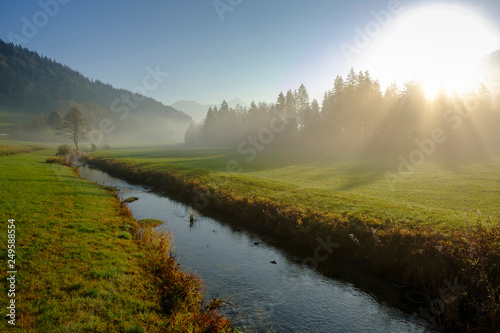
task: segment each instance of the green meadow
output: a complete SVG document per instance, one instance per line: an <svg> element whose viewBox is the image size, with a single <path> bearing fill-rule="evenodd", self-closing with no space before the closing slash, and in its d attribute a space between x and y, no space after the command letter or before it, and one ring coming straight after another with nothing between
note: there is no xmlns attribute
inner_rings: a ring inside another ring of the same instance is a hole
<svg viewBox="0 0 500 333"><path fill-rule="evenodd" d="M39 150L28 154L22 153L0 157L0 238L3 244L0 259L4 268L0 273L2 288L1 306L3 315L9 299L16 299L16 327L28 332L183 332L186 327L190 327L190 332L218 332L225 328L230 331L228 322L214 314L202 312L198 279L179 271L170 252L170 238L150 233L149 240L157 238L156 245L144 241L134 240L138 227L129 210L121 204L111 191L79 178L73 169L62 165L44 163L47 158L55 155L55 150ZM8 219L15 219L15 267L17 271L15 297L7 299L6 292L9 288L6 269L8 257L7 248ZM4 318L0 331L6 331L9 324ZM165 297L170 299L171 308L165 308Z"/></svg>
<svg viewBox="0 0 500 333"><path fill-rule="evenodd" d="M102 151L92 154L88 162L125 179L157 187L204 209L224 214L236 222L255 229L308 256L318 249L318 239L335 242L339 246L328 260L314 263L328 274L340 262L354 264L360 269L401 285L412 286L426 291L432 299L446 299L446 304L437 320L444 331L489 331L500 324L500 159L491 159L479 161L429 159L410 172L397 173L401 163L399 157L336 156L316 152L267 150L245 155L238 154L237 149L199 149L169 148L165 149L121 149ZM449 288L449 281L459 281L464 288L459 290ZM394 175L398 175L398 181L394 183Z"/></svg>
<svg viewBox="0 0 500 333"><path fill-rule="evenodd" d="M41 151L34 153L0 157L0 176L2 187L0 193L2 210L0 214L2 222L1 238L5 240L7 236L6 220L16 219L16 266L18 273L16 300L18 307L16 326L30 330L53 331L64 328L69 331L77 329L103 331L108 327L130 330L149 320L157 320L150 315L155 305L148 295L147 286L143 292L138 293L136 274L142 274L137 261L138 251L130 240L131 234L121 229L131 222L118 215L116 199L98 186L83 181L76 176L72 170L64 166L44 163L46 157L54 155L55 151ZM7 263L7 253L5 249L1 254L2 262ZM0 274L5 275L5 269ZM5 320L1 325L7 325Z"/></svg>
<svg viewBox="0 0 500 333"><path fill-rule="evenodd" d="M500 290L499 283L499 227L500 160L492 159L479 162L429 160L396 182L387 182L386 172L398 172L398 158L338 157L317 152L262 150L251 160L232 149L157 148L101 150L92 154L88 161L137 181L171 188L182 193L187 200L193 199L193 190L198 189L208 195L207 207L251 223L262 220L263 231L304 246L305 252L315 248L317 236L330 237L341 244L337 254L365 264L373 272L398 283L414 285L438 297L444 281L452 281L457 277L466 290L449 302L439 324L451 330L472 327L493 327L499 319ZM55 149L34 148L30 143L15 142L15 146L0 142L0 157L0 237L7 241L8 219L15 219L16 241L16 325L29 332L69 332L78 331L101 332L185 332L214 332L234 330L229 322L215 312L203 310L200 283L195 277L179 270L172 255L170 237L145 229L148 236L137 240L138 223L114 195L113 191L80 179L71 167L45 161L54 160ZM8 289L6 269L0 272L4 290ZM7 265L8 253L4 246L0 259Z"/></svg>
<svg viewBox="0 0 500 333"><path fill-rule="evenodd" d="M428 226L436 230L465 227L479 218L486 222L497 223L500 216L500 159L477 162L448 162L440 160L430 160L417 167L414 172L400 177L396 182L386 179L386 172L397 173L400 162L397 157L374 158L353 157L340 159L327 154L302 152L262 151L250 162L233 149L167 149L131 150L124 149L112 151L100 151L92 156L121 160L142 169L164 170L181 174L189 178L194 178L213 189L226 191L253 199L267 199L284 206L294 206L306 212L325 214L331 213L356 214L364 217L396 222L409 226ZM228 167L236 170L228 173Z"/></svg>

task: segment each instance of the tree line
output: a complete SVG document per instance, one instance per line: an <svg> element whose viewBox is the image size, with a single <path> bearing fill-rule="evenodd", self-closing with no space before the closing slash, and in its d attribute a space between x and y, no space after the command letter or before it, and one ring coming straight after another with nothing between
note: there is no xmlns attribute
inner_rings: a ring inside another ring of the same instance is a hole
<svg viewBox="0 0 500 333"><path fill-rule="evenodd" d="M416 81L409 81L401 88L394 83L389 86L382 92L378 80L372 78L368 71L355 72L352 67L347 77L337 76L333 84L333 88L325 92L321 105L315 98L311 101L306 88L303 84L296 90L279 94L275 103L252 102L250 107L237 106L231 109L225 101L218 107L210 107L203 122L199 124L191 123L185 134L185 143L189 145L204 146L231 146L243 148L245 142L276 148L313 148L343 152L365 150L369 152L402 152L414 146L414 141L432 136L433 130L440 128L448 134L446 142L441 145L447 153L457 150L462 154L497 151L500 137L500 93L483 83L476 91L464 95L448 94L441 90L432 100L427 98L421 85Z"/></svg>

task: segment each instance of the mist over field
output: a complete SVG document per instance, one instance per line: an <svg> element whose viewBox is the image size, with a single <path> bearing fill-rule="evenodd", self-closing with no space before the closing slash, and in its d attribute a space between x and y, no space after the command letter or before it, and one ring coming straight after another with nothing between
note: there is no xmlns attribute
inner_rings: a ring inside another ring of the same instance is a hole
<svg viewBox="0 0 500 333"><path fill-rule="evenodd" d="M254 154L267 148L301 149L341 154L365 154L372 157L402 154L416 149L425 154L427 158L431 156L452 159L484 158L497 156L500 152L497 146L500 120L499 114L500 98L497 87L491 83L489 88L484 84L463 96L453 95L449 96L443 91L433 98L428 98L419 82L407 82L401 90L395 85L389 86L382 94L378 80L371 78L369 71L356 73L352 68L346 80L337 75L333 89L326 92L320 107L316 99L311 102L305 85L301 85L298 90L280 93L276 103L252 103L250 108L230 108L225 101L218 107L210 107L204 120L199 124L191 124L186 134L186 143L192 146L220 146L235 147L239 153L251 159Z"/></svg>
<svg viewBox="0 0 500 333"><path fill-rule="evenodd" d="M0 244L0 258L7 269L0 271L2 319L0 332L17 328L27 332L355 332L500 332L500 2L456 0L284 1L249 0L129 1L0 1Z"/></svg>

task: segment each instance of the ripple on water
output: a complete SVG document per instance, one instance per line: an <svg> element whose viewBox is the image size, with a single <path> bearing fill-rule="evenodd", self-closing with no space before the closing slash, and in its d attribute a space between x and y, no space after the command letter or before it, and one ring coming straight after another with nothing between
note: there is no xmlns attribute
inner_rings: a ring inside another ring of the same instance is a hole
<svg viewBox="0 0 500 333"><path fill-rule="evenodd" d="M298 260L269 245L257 235L234 229L211 218L198 214L194 223L189 224L189 213L193 208L155 193L144 187L130 184L100 171L85 167L80 167L80 175L84 178L119 188L119 195L123 197L136 196L139 200L129 204L135 217L139 219L151 218L166 221L157 229L170 230L174 235L177 258L185 269L196 272L203 280L206 286L206 300L217 296L225 301L222 312L242 327L246 326L249 332L266 332L271 328L276 332L424 332L431 332L424 322L412 320L408 314L381 303L370 295L350 284L323 276L303 264ZM276 260L276 265L270 264Z"/></svg>

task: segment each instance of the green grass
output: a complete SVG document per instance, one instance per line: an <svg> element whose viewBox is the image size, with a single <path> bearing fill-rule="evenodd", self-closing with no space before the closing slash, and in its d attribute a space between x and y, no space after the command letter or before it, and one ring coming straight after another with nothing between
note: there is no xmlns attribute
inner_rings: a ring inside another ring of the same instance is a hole
<svg viewBox="0 0 500 333"><path fill-rule="evenodd" d="M22 153L27 153L43 149L48 147L45 145L39 144L35 144L31 142L16 141L4 140L0 140L0 156L4 156L17 154Z"/></svg>
<svg viewBox="0 0 500 333"><path fill-rule="evenodd" d="M18 307L17 325L31 331L64 331L79 330L104 331L125 329L151 321L158 322L161 316L157 314L155 300L147 294L152 290L137 279L142 270L135 258L138 248L132 241L120 238L120 226L129 222L117 213L118 206L115 197L97 186L81 180L69 168L58 165L43 163L47 156L53 155L54 151L39 151L35 153L0 157L0 196L1 238L6 239L7 219L16 219L16 261L18 273L18 290L16 300ZM6 262L6 251L1 252L1 261ZM0 274L4 282L5 269ZM7 325L4 319L1 325Z"/></svg>
<svg viewBox="0 0 500 333"><path fill-rule="evenodd" d="M191 178L198 179L209 187L227 191L250 198L266 198L286 206L293 206L308 212L331 213L352 213L367 217L402 222L408 225L427 225L438 230L462 227L477 219L479 211L483 218L490 216L494 222L500 216L500 159L473 163L464 162L453 164L441 161L428 161L416 169L414 173L392 186L384 177L385 171L396 172L399 162L397 158L340 160L327 154L267 151L259 152L255 160L248 162L234 150L220 149L121 150L100 152L94 155L121 160L142 168L173 171ZM227 163L235 159L242 168L241 172L226 172Z"/></svg>
<svg viewBox="0 0 500 333"><path fill-rule="evenodd" d="M466 287L447 299L446 308L437 319L444 331L457 332L476 330L486 332L498 327L500 320L500 232L499 224L500 160L450 162L435 160L428 161L391 188L383 175L397 170L399 163L398 158L336 158L330 155L310 152L263 151L258 153L256 159L250 162L233 150L225 149L125 149L95 153L89 161L110 172L131 181L152 185L190 202L194 201L196 192L205 194L207 208L226 214L235 222L261 231L309 255L318 250L318 239L332 241L339 245L328 259L319 265L327 271L335 266L337 259L358 263L360 267L394 282L424 290L434 299L443 299L449 292L447 281L458 281ZM241 168L238 172L227 172L227 165L236 160Z"/></svg>
<svg viewBox="0 0 500 333"><path fill-rule="evenodd" d="M16 326L30 332L109 332L172 331L165 328L179 321L177 313L167 316L162 305L162 298L154 277L147 267L152 261L145 262L140 242L131 240L130 226L137 225L114 195L95 184L82 180L70 168L57 164L44 163L46 159L55 154L55 150L42 150L31 153L0 157L0 238L7 241L7 219L16 219L16 268L18 272L16 298ZM179 275L186 281L191 281L188 287L193 289L193 297L199 299L196 281L175 269L170 273ZM6 268L0 271L2 294L6 294ZM0 262L7 264L7 247L2 247ZM6 331L8 324L5 318L0 325L0 331ZM157 254L157 261L166 260L164 252ZM7 298L1 297L0 306L5 310ZM183 283L177 281L179 290L182 291ZM164 279L164 284L175 280ZM155 263L153 267L162 267Z"/></svg>

